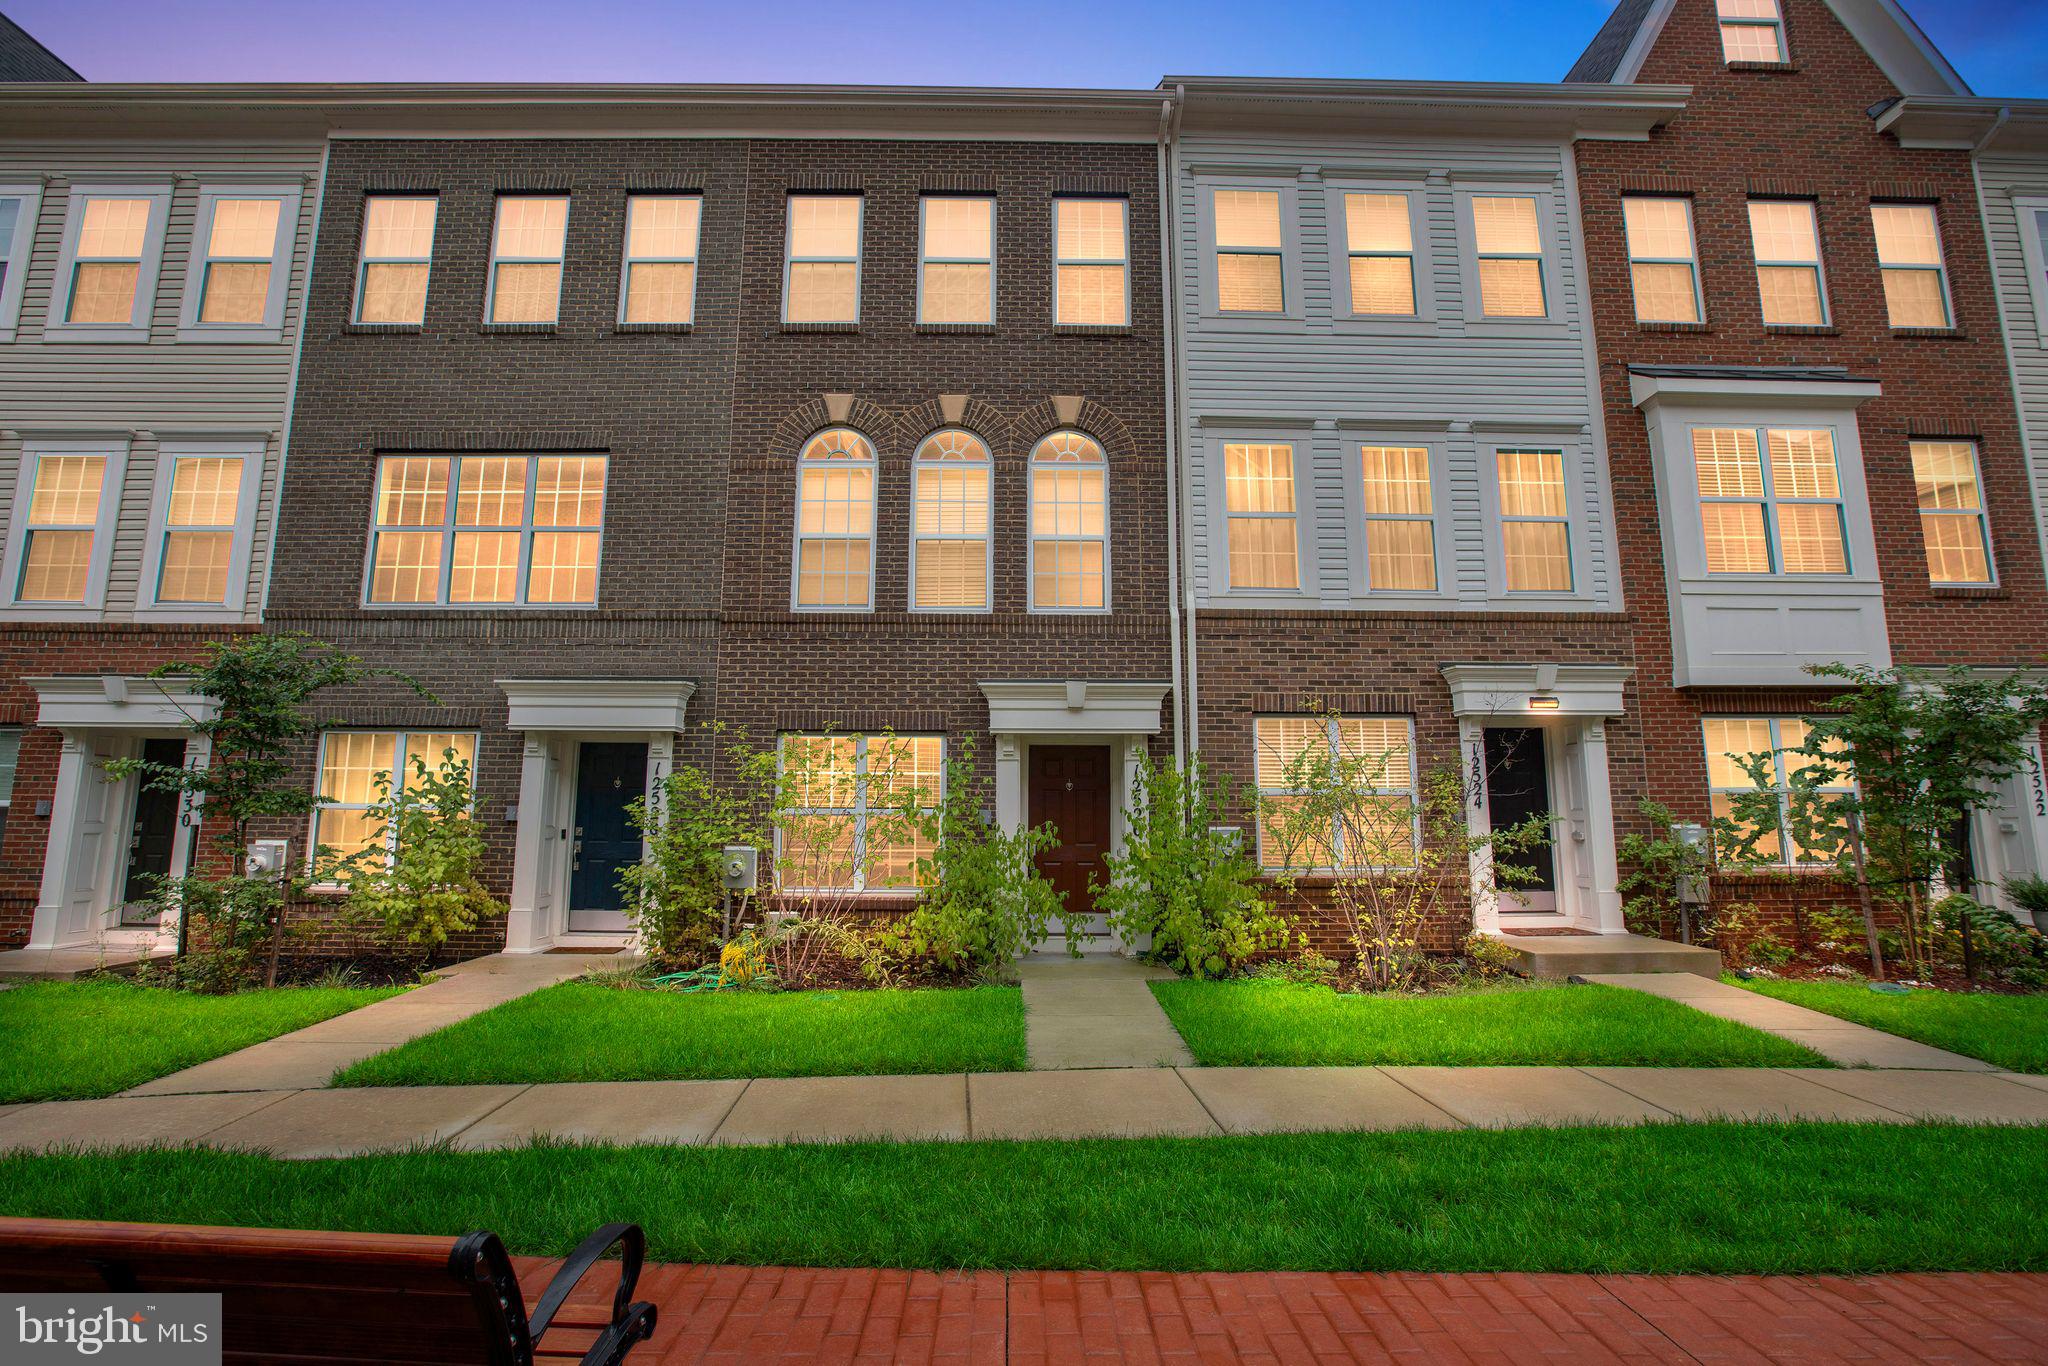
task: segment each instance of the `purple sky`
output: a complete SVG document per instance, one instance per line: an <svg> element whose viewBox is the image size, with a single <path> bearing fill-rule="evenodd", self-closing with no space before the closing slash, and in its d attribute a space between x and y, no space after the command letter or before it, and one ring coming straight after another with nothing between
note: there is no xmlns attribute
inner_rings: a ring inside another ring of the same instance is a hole
<svg viewBox="0 0 2048 1366"><path fill-rule="evenodd" d="M0 0L0 8L91 80L646 81L1149 87L1165 73L1548 81L1560 77L1612 7L1612 0L1299 0L1279 5L1227 0L1044 0L990 4L967 0L760 0L709 4L697 0ZM1920 21L1978 93L2048 97L2048 0L1907 0ZM1446 16L1455 16L1454 43L1445 43Z"/></svg>

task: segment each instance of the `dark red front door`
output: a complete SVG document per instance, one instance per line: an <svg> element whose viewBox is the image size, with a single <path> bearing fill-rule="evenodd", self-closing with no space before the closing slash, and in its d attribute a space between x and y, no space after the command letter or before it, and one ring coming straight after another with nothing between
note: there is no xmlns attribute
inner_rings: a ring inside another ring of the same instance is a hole
<svg viewBox="0 0 2048 1366"><path fill-rule="evenodd" d="M1111 831L1110 750L1105 746L1033 746L1030 750L1029 821L1034 826L1050 822L1058 832L1058 844L1038 856L1037 866L1055 888L1065 893L1068 911L1093 910L1088 887L1091 877L1100 884L1109 878L1104 858L1110 847Z"/></svg>

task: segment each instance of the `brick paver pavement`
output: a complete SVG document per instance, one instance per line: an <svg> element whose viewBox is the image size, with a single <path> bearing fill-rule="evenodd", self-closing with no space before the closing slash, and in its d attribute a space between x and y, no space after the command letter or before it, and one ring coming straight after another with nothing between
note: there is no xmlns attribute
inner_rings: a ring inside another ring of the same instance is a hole
<svg viewBox="0 0 2048 1366"><path fill-rule="evenodd" d="M2048 1361L2048 1276L1975 1274L1867 1277L1684 1277L1482 1274L980 1272L966 1273L652 1265L643 1273L639 1295L659 1306L659 1331L632 1359L649 1363L872 1362L1044 1364L1180 1363L1499 1362L1549 1361L1562 1363L1931 1361L1977 1363ZM609 1285L594 1284L571 1303L578 1309L608 1299ZM529 1294L537 1294L547 1264L527 1262Z"/></svg>

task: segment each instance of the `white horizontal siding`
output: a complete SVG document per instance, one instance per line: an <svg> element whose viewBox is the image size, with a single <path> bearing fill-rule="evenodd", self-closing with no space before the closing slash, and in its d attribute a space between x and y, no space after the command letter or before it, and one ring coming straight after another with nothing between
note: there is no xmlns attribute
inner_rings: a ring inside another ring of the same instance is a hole
<svg viewBox="0 0 2048 1366"><path fill-rule="evenodd" d="M2004 333L2025 427L2029 473L2034 496L2037 529L2048 532L2048 319L2038 318L2023 251L2016 197L2048 200L2048 157L1989 156L1979 160L1983 206Z"/></svg>

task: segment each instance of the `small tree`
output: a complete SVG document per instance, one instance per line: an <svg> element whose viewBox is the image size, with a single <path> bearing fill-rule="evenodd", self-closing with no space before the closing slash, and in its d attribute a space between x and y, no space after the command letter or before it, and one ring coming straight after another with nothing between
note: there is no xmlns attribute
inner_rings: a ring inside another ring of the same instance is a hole
<svg viewBox="0 0 2048 1366"><path fill-rule="evenodd" d="M477 874L484 855L484 836L474 817L470 764L448 748L434 770L419 756L412 757L412 772L397 783L389 773L377 776L377 799L367 812L373 843L349 861L350 911L381 924L388 938L426 948L429 963L451 935L472 929L485 917L503 914L507 908L486 890Z"/></svg>
<svg viewBox="0 0 2048 1366"><path fill-rule="evenodd" d="M319 693L379 676L396 678L425 695L416 682L392 671L372 668L358 658L302 634L278 632L207 642L199 666L168 664L152 672L153 679L177 679L213 705L207 716L188 715L189 728L209 742L205 764L187 767L132 759L109 760L106 769L115 778L135 776L150 790L188 794L199 802L213 848L230 870L219 878L196 874L162 883L158 901L179 918L179 956L187 951L192 920L200 922L211 946L223 953L247 956L268 940L264 985L275 985L289 898L305 887L304 879L252 880L241 875L241 864L255 823L275 818L308 817L323 800L294 774L294 755L326 724L308 715L307 707Z"/></svg>
<svg viewBox="0 0 2048 1366"><path fill-rule="evenodd" d="M1120 938L1132 945L1149 935L1153 956L1196 978L1224 975L1259 951L1285 944L1286 923L1265 899L1260 872L1238 830L1224 823L1224 812L1233 805L1233 790L1226 779L1212 775L1198 759L1185 766L1155 765L1145 757L1137 769L1123 849L1106 857L1110 881L1093 889L1096 903Z"/></svg>
<svg viewBox="0 0 2048 1366"><path fill-rule="evenodd" d="M1705 844L1689 844L1674 835L1677 817L1669 808L1647 799L1640 804L1640 812L1654 834L1628 834L1618 843L1617 854L1622 870L1618 886L1625 923L1633 930L1639 927L1661 938L1684 914L1677 892L1682 882L1707 876L1712 861Z"/></svg>
<svg viewBox="0 0 2048 1366"><path fill-rule="evenodd" d="M653 805L641 798L628 805L628 819L649 846L646 860L622 868L620 884L645 949L658 962L708 954L715 943L732 933L725 914L728 903L723 877L723 849L732 844L764 849L772 844L770 816L777 787L776 754L736 741L724 747L733 778L720 782L707 767L679 761L664 781ZM705 744L715 751L727 735L722 722L704 725ZM736 915L745 917L749 899L742 897Z"/></svg>

